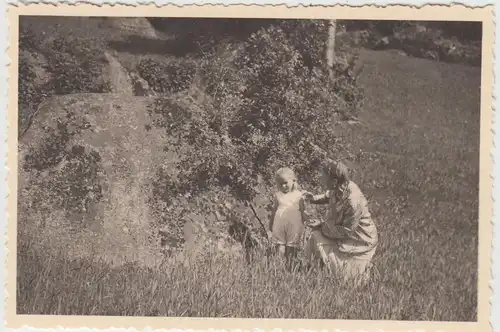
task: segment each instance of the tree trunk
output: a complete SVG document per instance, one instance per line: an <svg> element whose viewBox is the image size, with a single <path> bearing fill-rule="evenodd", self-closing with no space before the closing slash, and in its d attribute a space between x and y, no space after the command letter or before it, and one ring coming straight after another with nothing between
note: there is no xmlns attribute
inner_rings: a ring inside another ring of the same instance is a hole
<svg viewBox="0 0 500 332"><path fill-rule="evenodd" d="M335 57L335 47L336 25L336 20L330 20L328 24L328 37L326 49L326 60L328 68L330 72L332 75L332 71Z"/></svg>

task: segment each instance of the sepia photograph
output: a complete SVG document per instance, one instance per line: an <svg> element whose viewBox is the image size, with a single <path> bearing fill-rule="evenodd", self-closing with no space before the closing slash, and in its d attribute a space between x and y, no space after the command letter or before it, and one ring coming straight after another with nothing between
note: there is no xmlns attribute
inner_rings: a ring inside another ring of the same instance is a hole
<svg viewBox="0 0 500 332"><path fill-rule="evenodd" d="M484 67L484 34L489 34L481 20L335 19L244 17L173 17L163 16L22 15L18 16L17 101L16 150L16 221L16 243L9 255L15 255L15 315L172 317L461 322L477 322L480 309L479 290L480 224L491 223L489 210L480 222L480 204L480 190L492 190L479 183L490 162L484 148L482 123Z"/></svg>

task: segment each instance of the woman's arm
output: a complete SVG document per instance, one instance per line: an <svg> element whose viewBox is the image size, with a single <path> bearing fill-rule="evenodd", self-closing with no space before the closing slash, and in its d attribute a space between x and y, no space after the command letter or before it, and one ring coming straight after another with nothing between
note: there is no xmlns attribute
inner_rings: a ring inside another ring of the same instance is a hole
<svg viewBox="0 0 500 332"><path fill-rule="evenodd" d="M309 203L316 204L326 204L329 202L330 192L328 191L326 192L318 195L314 195L310 193L305 193L306 196Z"/></svg>
<svg viewBox="0 0 500 332"><path fill-rule="evenodd" d="M338 239L347 237L356 229L360 222L363 216L364 209L363 208L363 201L362 197L348 197L350 198L344 203L348 205L344 213L339 216L340 220L336 223L327 223L322 226L322 231L325 236Z"/></svg>
<svg viewBox="0 0 500 332"><path fill-rule="evenodd" d="M344 228L347 232L351 232L354 231L359 224L363 216L363 205L361 201L359 200L354 201L350 200L349 201L350 205L346 212L346 213L343 217L342 224Z"/></svg>
<svg viewBox="0 0 500 332"><path fill-rule="evenodd" d="M337 225L332 225L326 222L321 225L321 233L325 236L331 239L341 239L345 238L348 234L348 230L341 226Z"/></svg>

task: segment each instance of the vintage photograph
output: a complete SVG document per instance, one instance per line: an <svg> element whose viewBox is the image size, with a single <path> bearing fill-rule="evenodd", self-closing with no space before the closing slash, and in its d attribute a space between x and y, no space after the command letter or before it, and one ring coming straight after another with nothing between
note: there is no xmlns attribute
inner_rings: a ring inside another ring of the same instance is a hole
<svg viewBox="0 0 500 332"><path fill-rule="evenodd" d="M29 315L248 318L478 322L480 191L480 155L491 153L481 149L481 104L484 27L482 21L422 20L329 19L21 15L18 20L17 201L15 314Z"/></svg>

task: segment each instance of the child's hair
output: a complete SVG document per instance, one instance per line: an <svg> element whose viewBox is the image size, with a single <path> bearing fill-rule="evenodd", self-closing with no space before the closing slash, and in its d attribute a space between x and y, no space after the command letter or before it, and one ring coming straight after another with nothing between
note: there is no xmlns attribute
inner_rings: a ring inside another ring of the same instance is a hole
<svg viewBox="0 0 500 332"><path fill-rule="evenodd" d="M277 169L275 176L276 174L276 179L280 178L286 175L288 175L292 176L294 180L297 180L295 173L291 168L287 167L283 167L278 170Z"/></svg>
<svg viewBox="0 0 500 332"><path fill-rule="evenodd" d="M330 179L334 179L338 180L340 184L344 184L350 181L349 171L347 166L343 163L339 161L333 161L329 160L326 164L323 169Z"/></svg>
<svg viewBox="0 0 500 332"><path fill-rule="evenodd" d="M277 180L283 177L284 176L289 175L293 178L294 182L295 182L294 187L296 190L300 190L300 188L297 177L295 173L291 168L287 167L283 167L276 171L275 178Z"/></svg>

